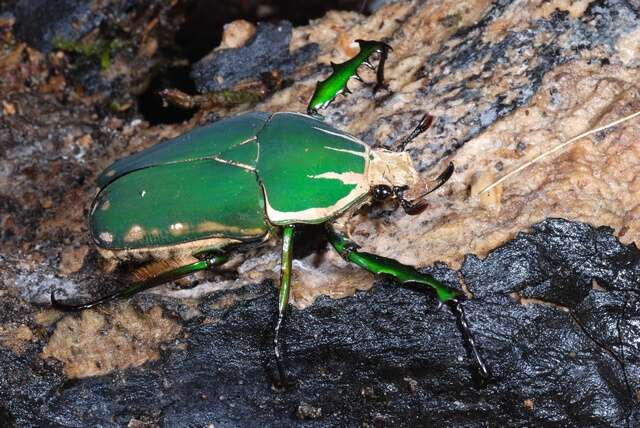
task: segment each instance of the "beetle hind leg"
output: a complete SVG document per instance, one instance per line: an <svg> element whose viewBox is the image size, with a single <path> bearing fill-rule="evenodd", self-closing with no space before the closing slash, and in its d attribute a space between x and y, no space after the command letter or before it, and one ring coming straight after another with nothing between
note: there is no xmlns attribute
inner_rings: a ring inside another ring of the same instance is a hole
<svg viewBox="0 0 640 428"><path fill-rule="evenodd" d="M490 375L485 363L477 349L461 303L466 299L463 294L449 287L427 274L420 272L412 266L405 265L395 260L364 252L358 250L358 245L339 234L335 232L331 226L327 224L327 234L329 241L336 250L345 260L355 264L375 274L381 274L391 276L404 285L410 283L425 285L433 289L441 303L446 304L455 316L464 341L465 348L473 360L478 373L482 379L487 380Z"/></svg>
<svg viewBox="0 0 640 428"><path fill-rule="evenodd" d="M117 299L130 297L140 292L168 282L182 278L196 272L218 266L224 263L228 260L228 256L220 254L208 253L200 256L198 261L175 268L158 274L145 280L134 282L129 286L118 290L93 301L77 304L66 303L58 301L55 297L55 289L51 293L51 304L53 308L67 311L72 310L81 310L91 308Z"/></svg>

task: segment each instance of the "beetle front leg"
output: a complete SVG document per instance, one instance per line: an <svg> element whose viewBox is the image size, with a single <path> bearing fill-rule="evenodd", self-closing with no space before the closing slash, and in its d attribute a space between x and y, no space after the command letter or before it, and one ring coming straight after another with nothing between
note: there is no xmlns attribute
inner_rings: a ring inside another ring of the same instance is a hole
<svg viewBox="0 0 640 428"><path fill-rule="evenodd" d="M273 342L277 368L280 380L280 386L286 386L286 375L282 361L282 355L279 337L280 332L288 306L292 263L293 243L294 234L295 230L293 225L286 225L283 230L283 240L281 262L281 276L278 305L278 315L274 330L274 337Z"/></svg>
<svg viewBox="0 0 640 428"><path fill-rule="evenodd" d="M413 283L425 285L433 289L441 302L446 304L455 315L462 334L465 346L475 362L478 373L485 380L489 378L489 372L485 363L478 351L472 335L461 303L465 298L462 293L449 287L427 274L422 273L413 267L388 258L369 253L358 251L359 246L344 236L338 233L327 223L327 234L329 242L344 259L361 267L375 274L381 274L391 276L402 284Z"/></svg>
<svg viewBox="0 0 640 428"><path fill-rule="evenodd" d="M311 99L307 107L307 114L317 114L318 109L324 108L330 104L337 95L344 93L350 93L347 83L352 78L362 81L357 71L360 65L364 64L372 69L374 68L369 61L370 56L376 52L380 54L380 58L376 72L376 84L373 89L374 94L380 89L385 88L384 77L384 66L390 50L392 50L388 44L380 41L356 40L359 45L360 49L358 54L345 62L338 64L331 63L333 71L331 75L323 81L318 82Z"/></svg>

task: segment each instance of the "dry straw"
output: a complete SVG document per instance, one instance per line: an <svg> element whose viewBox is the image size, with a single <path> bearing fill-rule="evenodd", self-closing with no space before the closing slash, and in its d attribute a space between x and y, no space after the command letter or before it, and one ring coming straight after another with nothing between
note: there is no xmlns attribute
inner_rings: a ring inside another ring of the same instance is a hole
<svg viewBox="0 0 640 428"><path fill-rule="evenodd" d="M565 142L561 143L554 147L544 152L519 166L491 184L481 190L478 194L489 191L503 182L512 176L516 174L545 157L564 148L569 145L585 137L610 128L632 119L640 115L640 110L634 113L622 118L597 128L592 129L572 138Z"/></svg>

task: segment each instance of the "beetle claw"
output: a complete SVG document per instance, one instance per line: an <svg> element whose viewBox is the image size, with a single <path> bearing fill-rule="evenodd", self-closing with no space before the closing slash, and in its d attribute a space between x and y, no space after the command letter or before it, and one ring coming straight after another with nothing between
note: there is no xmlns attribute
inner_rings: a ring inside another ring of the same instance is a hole
<svg viewBox="0 0 640 428"><path fill-rule="evenodd" d="M381 83L376 83L376 84L372 90L372 91L375 95L378 91L382 90L385 90L389 88L389 85L383 82Z"/></svg>

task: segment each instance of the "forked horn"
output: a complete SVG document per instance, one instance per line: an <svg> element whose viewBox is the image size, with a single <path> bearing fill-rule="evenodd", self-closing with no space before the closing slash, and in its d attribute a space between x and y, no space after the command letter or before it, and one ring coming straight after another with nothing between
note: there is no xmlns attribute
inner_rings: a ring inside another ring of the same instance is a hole
<svg viewBox="0 0 640 428"><path fill-rule="evenodd" d="M420 188L426 188L426 191L414 198L410 200L404 198L404 192L409 189L406 187L397 187L393 189L402 207L407 214L411 215L415 215L420 213L426 209L428 205L425 199L425 197L439 188L449 180L455 170L454 165L451 161L446 169L435 178L436 179L421 182L424 186L420 186Z"/></svg>
<svg viewBox="0 0 640 428"><path fill-rule="evenodd" d="M405 150L406 145L412 141L428 129L431 125L433 121L434 117L428 113L424 114L415 129L411 132L408 136L396 143L392 149L394 151L401 152Z"/></svg>

